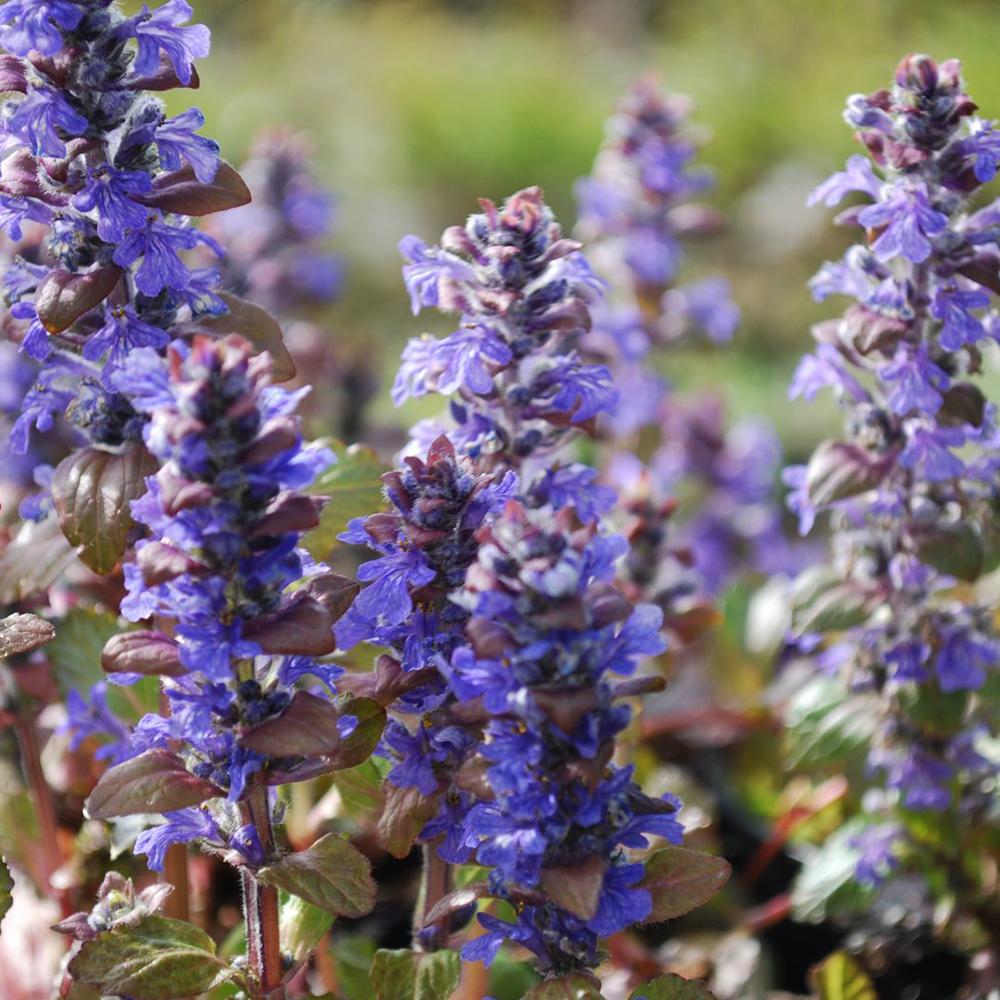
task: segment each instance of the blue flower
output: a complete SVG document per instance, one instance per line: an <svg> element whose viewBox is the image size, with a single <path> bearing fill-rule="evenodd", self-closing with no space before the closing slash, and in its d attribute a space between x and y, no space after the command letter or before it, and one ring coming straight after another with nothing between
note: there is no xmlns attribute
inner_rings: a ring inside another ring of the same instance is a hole
<svg viewBox="0 0 1000 1000"><path fill-rule="evenodd" d="M847 161L844 171L836 172L811 192L807 200L807 205L812 206L821 202L828 207L835 207L848 193L857 192L868 194L873 200L878 201L882 188L882 183L873 171L870 159L862 155L853 155Z"/></svg>
<svg viewBox="0 0 1000 1000"><path fill-rule="evenodd" d="M65 44L60 28L70 32L78 26L83 16L83 11L78 4L69 0L8 0L0 6L0 46L15 55L26 56L33 51L49 56L55 55Z"/></svg>
<svg viewBox="0 0 1000 1000"><path fill-rule="evenodd" d="M179 255L183 251L192 249L199 243L199 235L192 230L175 226L155 219L147 221L145 227L129 232L113 254L115 263L127 268L141 258L141 263L135 274L135 282L138 289L147 296L155 296L165 288L176 290L183 290L190 281L190 272Z"/></svg>
<svg viewBox="0 0 1000 1000"><path fill-rule="evenodd" d="M944 370L930 360L927 345L921 345L915 349L900 345L892 362L881 368L880 374L883 379L895 384L887 399L890 409L901 416L914 412L934 415L943 403L943 393L950 388L950 379Z"/></svg>
<svg viewBox="0 0 1000 1000"><path fill-rule="evenodd" d="M942 644L935 659L935 668L941 690L948 693L960 690L979 690L985 684L988 670L1000 663L1000 645L994 641L988 641L965 628L957 627L944 631Z"/></svg>
<svg viewBox="0 0 1000 1000"><path fill-rule="evenodd" d="M131 306L109 306L105 304L105 324L87 339L82 351L83 357L96 362L106 355L108 364L116 366L132 353L141 348L163 349L171 339L167 332L140 319Z"/></svg>
<svg viewBox="0 0 1000 1000"><path fill-rule="evenodd" d="M149 210L134 200L133 196L148 193L152 187L152 180L148 173L140 171L119 171L109 167L88 170L88 177L85 187L71 199L73 206L82 212L97 212L97 234L108 243L121 242L129 230L141 228L145 225Z"/></svg>
<svg viewBox="0 0 1000 1000"><path fill-rule="evenodd" d="M856 867L856 877L863 886L877 887L883 884L899 867L900 861L898 849L904 841L904 833L899 825L891 823L869 826L850 839L849 845L858 852Z"/></svg>
<svg viewBox="0 0 1000 1000"><path fill-rule="evenodd" d="M186 844L198 839L221 845L224 841L216 822L206 810L198 808L188 808L164 814L164 822L140 833L134 845L135 853L147 855L147 864L152 871L163 871L167 851L173 844Z"/></svg>
<svg viewBox="0 0 1000 1000"><path fill-rule="evenodd" d="M872 230L883 230L871 247L880 260L888 260L901 255L914 263L921 263L929 257L932 251L931 238L943 234L948 224L948 217L931 207L926 187L918 183L911 186L890 188L885 199L864 209L858 217L860 223Z"/></svg>
<svg viewBox="0 0 1000 1000"><path fill-rule="evenodd" d="M982 321L971 310L988 308L990 300L988 295L978 290L961 290L957 288L944 286L938 289L934 297L931 310L933 315L942 322L938 337L940 345L948 351L956 351L965 346L975 344L986 335Z"/></svg>
<svg viewBox="0 0 1000 1000"><path fill-rule="evenodd" d="M159 155L161 164L165 169L173 171L181 168L184 163L189 164L200 182L209 184L217 173L219 162L219 146L216 141L196 134L206 121L200 109L192 108L176 116L164 120L156 125L153 136Z"/></svg>
<svg viewBox="0 0 1000 1000"><path fill-rule="evenodd" d="M191 82L193 61L208 55L210 47L210 31L203 24L185 26L193 14L191 6L184 0L169 0L151 13L145 4L140 14L123 22L118 29L120 37L137 39L137 50L133 68L135 75L142 77L153 75L159 69L161 52L168 58L180 82L186 86Z"/></svg>
<svg viewBox="0 0 1000 1000"><path fill-rule="evenodd" d="M5 123L8 133L17 138L36 155L61 157L66 155L66 143L60 132L73 136L83 135L89 127L87 119L71 106L64 95L54 87L38 86L33 88L13 110Z"/></svg>

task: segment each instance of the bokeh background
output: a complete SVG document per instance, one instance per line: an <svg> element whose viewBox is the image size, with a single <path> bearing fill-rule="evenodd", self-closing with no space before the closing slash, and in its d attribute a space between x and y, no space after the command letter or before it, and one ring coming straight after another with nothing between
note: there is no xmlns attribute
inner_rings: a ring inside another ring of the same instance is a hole
<svg viewBox="0 0 1000 1000"><path fill-rule="evenodd" d="M745 316L743 325L731 347L671 355L669 376L681 387L712 385L727 395L733 415L764 414L776 422L791 458L803 454L835 416L820 403L803 406L787 402L786 385L797 358L810 345L809 324L834 310L812 304L805 284L822 259L839 253L846 238L829 225L829 212L804 207L805 194L852 151L851 133L840 117L846 94L886 86L898 58L910 50L963 59L968 86L988 112L1000 106L1000 28L995 0L586 0L194 0L196 15L214 29L214 56L203 63L201 93L173 92L175 106L194 100L208 115L206 133L221 139L226 157L239 162L260 122L282 123L307 133L315 144L319 175L339 196L337 242L349 268L343 295L329 319L337 336L376 356L386 389L403 340L423 330L428 320L412 318L399 278L398 238L412 231L430 240L475 209L478 196L499 199L527 184L540 183L566 229L575 221L574 181L588 171L602 137L604 121L630 80L650 68L670 87L692 96L707 143L702 157L717 173L716 203L730 215L731 229L722 241L712 241L691 267L728 276ZM392 407L384 390L376 396L375 411Z"/></svg>

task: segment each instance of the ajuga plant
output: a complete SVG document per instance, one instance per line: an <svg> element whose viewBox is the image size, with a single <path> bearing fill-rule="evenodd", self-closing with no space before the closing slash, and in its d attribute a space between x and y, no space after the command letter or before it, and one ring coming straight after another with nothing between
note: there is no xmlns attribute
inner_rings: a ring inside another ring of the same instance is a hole
<svg viewBox="0 0 1000 1000"><path fill-rule="evenodd" d="M75 545L81 481L117 476L134 488L140 481L142 418L115 384L115 374L132 349L147 347L162 351L184 324L230 327L238 318L246 336L260 336L262 324L237 315L239 302L217 294L218 268L188 266L182 255L200 245L219 247L192 227L190 218L245 203L250 195L238 174L220 159L216 142L197 134L204 118L196 108L169 118L157 92L199 85L193 62L208 53L209 33L203 25L186 25L193 11L184 0L174 0L128 17L106 0L43 0L0 4L0 43L8 53L2 57L4 158L0 186L0 218L11 238L18 240L27 221L47 227L40 251L31 259L16 257L3 268L3 290L22 353L40 367L10 434L13 452L25 452L32 428L46 431L64 417L90 448L79 451L56 472L54 490L69 537ZM110 538L102 556L86 544L81 558L104 573L124 550Z"/></svg>
<svg viewBox="0 0 1000 1000"><path fill-rule="evenodd" d="M161 678L166 713L145 715L131 733L126 759L104 773L86 804L94 819L160 812L163 821L140 834L134 849L160 870L170 844L194 842L221 855L243 875L249 968L226 966L214 959L194 964L199 985L166 996L203 992L213 981L235 977L253 996L274 997L298 966L279 941L278 887L302 896L333 915L362 915L375 901L367 860L339 836L329 834L304 852L286 853L277 829L281 814L275 788L361 762L377 739L383 713L372 701L334 700L334 683L341 669L316 660L335 651L333 625L355 594L357 585L329 573L298 546L302 533L317 524L320 501L301 492L334 458L325 448L303 444L294 412L298 396L270 384L270 358L252 354L248 343L234 335L217 341L197 335L190 344L176 340L169 348L167 364L150 348L133 351L118 376L133 405L146 416L144 442L160 464L143 497L133 502L133 516L147 531L125 569L124 617L136 622L153 621L155 628L121 633L105 646L101 663L118 685L152 674ZM108 941L89 934L69 970L77 980L116 993L144 997L142 990L118 987L102 960Z"/></svg>
<svg viewBox="0 0 1000 1000"><path fill-rule="evenodd" d="M778 505L772 500L781 451L774 430L758 420L726 428L723 402L709 392L688 398L673 392L657 366L669 349L699 339L719 345L730 340L741 319L725 279L714 277L683 284L678 280L685 267L685 244L717 233L724 223L720 213L695 200L712 187L711 172L696 165L700 137L689 121L690 101L681 95L664 93L651 75L634 83L607 125L607 137L590 175L576 185L581 215L576 232L588 243L595 270L608 284L607 298L594 309L594 326L582 343L586 352L610 365L622 403L601 418L602 433L609 442L611 477L642 521L664 522L665 498L680 495L682 525L677 531L661 532L656 589L672 595L690 586L715 595L748 567L767 574L787 569L788 555ZM628 449L638 449L644 460L635 459Z"/></svg>
<svg viewBox="0 0 1000 1000"><path fill-rule="evenodd" d="M806 532L820 512L830 515L832 561L805 573L796 588L798 642L822 676L791 705L792 736L801 757L826 758L831 747L859 749L867 757L859 812L808 864L797 890L801 905L841 916L875 948L883 944L882 965L919 948L945 947L968 956L968 996L985 996L998 988L996 953L1000 922L995 876L997 837L997 664L1000 658L995 605L977 584L997 563L997 412L979 384L987 355L995 350L994 295L1000 291L998 205L977 203L979 190L996 176L1000 136L963 90L959 64L916 55L901 61L890 89L850 97L845 115L865 150L815 190L810 201L836 205L848 194L861 197L836 220L863 233L840 261L823 265L811 285L816 300L839 294L853 300L843 317L814 327L818 348L803 359L794 377L793 396L809 397L832 388L846 416L846 436L821 443L806 466L788 469L792 503Z"/></svg>
<svg viewBox="0 0 1000 1000"><path fill-rule="evenodd" d="M601 938L665 913L652 870L628 854L658 835L676 844L682 835L674 796L648 797L635 784L631 768L611 764L616 739L632 714L624 700L660 682L630 677L641 659L662 651L661 612L650 605L633 606L613 583L615 566L628 544L598 527L615 496L588 467L573 461L566 446L618 402L607 367L589 362L576 348L600 289L575 242L563 238L538 189L521 190L499 207L486 200L464 226L446 230L438 247L408 236L401 245L414 313L429 306L460 315L461 328L444 339L423 337L408 344L393 391L395 402L432 392L453 396L449 420L418 424L404 464L383 478L390 511L355 520L343 537L378 553L358 574L368 584L336 629L342 647L365 641L388 649L363 687L392 708L380 751L392 761L380 834L390 850L404 855L416 838L424 842L424 879L413 944L458 979L445 945L472 918L477 900L495 899L508 917L480 912L478 933L461 950L465 960L491 962L505 940L526 947L546 981L529 995L570 988L595 997ZM427 960L405 951L376 956L375 982ZM466 861L487 869L488 879L453 891L454 868ZM723 883L727 866L715 864L715 886Z"/></svg>

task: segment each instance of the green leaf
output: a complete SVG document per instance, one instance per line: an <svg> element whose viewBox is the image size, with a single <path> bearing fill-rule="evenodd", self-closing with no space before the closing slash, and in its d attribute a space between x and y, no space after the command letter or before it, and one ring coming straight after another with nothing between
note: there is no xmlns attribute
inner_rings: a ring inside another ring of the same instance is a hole
<svg viewBox="0 0 1000 1000"><path fill-rule="evenodd" d="M345 933L339 929L337 934L332 935L331 949L335 965L336 979L345 997L349 997L353 1000L377 1000L370 974L370 970L377 948L369 935L365 934Z"/></svg>
<svg viewBox="0 0 1000 1000"><path fill-rule="evenodd" d="M313 905L297 895L280 892L280 915L279 919L281 946L283 952L290 953L296 963L303 961L309 956L332 925L335 918L332 914Z"/></svg>
<svg viewBox="0 0 1000 1000"><path fill-rule="evenodd" d="M76 605L59 622L56 637L49 647L47 654L57 685L64 698L71 690L86 691L95 683L106 678L101 665L101 655L106 642L121 631L118 621L115 615Z"/></svg>
<svg viewBox="0 0 1000 1000"><path fill-rule="evenodd" d="M338 442L329 442L338 455L338 461L318 478L309 489L312 494L328 497L328 501L320 516L320 524L304 536L303 544L315 558L326 558L337 543L337 535L344 531L352 518L364 516L381 510L384 503L381 476L387 469L373 450L361 445L353 445L345 449Z"/></svg>
<svg viewBox="0 0 1000 1000"><path fill-rule="evenodd" d="M823 632L844 630L863 623L868 617L872 609L870 596L856 584L848 582L835 585L824 591L799 612L795 616L795 625L801 632Z"/></svg>
<svg viewBox="0 0 1000 1000"><path fill-rule="evenodd" d="M53 640L55 633L54 625L35 615L24 613L14 613L0 619L0 659L29 652Z"/></svg>
<svg viewBox="0 0 1000 1000"><path fill-rule="evenodd" d="M809 922L821 922L828 919L850 919L866 907L872 898L873 890L861 885L856 878L858 851L850 843L867 825L862 819L857 818L845 824L827 839L825 843L808 854L791 890L791 902L797 919Z"/></svg>
<svg viewBox="0 0 1000 1000"><path fill-rule="evenodd" d="M524 1000L604 1000L603 994L589 977L577 973L555 979L547 979L533 988L525 995Z"/></svg>
<svg viewBox="0 0 1000 1000"><path fill-rule="evenodd" d="M62 531L85 565L99 574L110 574L124 553L129 533L133 526L129 504L145 492L145 477L156 471L157 463L144 447L135 446L118 455L91 447L79 449L63 460L56 469L52 481L52 495Z"/></svg>
<svg viewBox="0 0 1000 1000"><path fill-rule="evenodd" d="M458 953L442 949L431 953L420 953L409 950L378 950L371 966L371 977L377 1000L447 1000L458 986L461 969L461 962Z"/></svg>
<svg viewBox="0 0 1000 1000"><path fill-rule="evenodd" d="M2 924L3 918L10 909L12 905L13 880L5 858L0 857L0 924Z"/></svg>
<svg viewBox="0 0 1000 1000"><path fill-rule="evenodd" d="M731 867L724 859L682 847L669 847L655 852L647 861L645 873L639 887L650 891L654 907L645 922L657 922L681 916L704 904L720 891L731 876Z"/></svg>
<svg viewBox="0 0 1000 1000"><path fill-rule="evenodd" d="M382 801L382 788L386 771L385 765L377 763L381 758L370 758L358 766L331 773L331 780L339 792L343 805L343 813L355 822L362 822L376 813L380 809Z"/></svg>
<svg viewBox="0 0 1000 1000"><path fill-rule="evenodd" d="M845 952L839 951L831 955L812 970L810 975L813 987L817 993L819 1000L878 1000L878 995L871 980L854 959Z"/></svg>
<svg viewBox="0 0 1000 1000"><path fill-rule="evenodd" d="M714 995L699 983L687 980L677 975L669 974L650 981L641 985L634 990L630 996L630 1000L714 1000Z"/></svg>
<svg viewBox="0 0 1000 1000"><path fill-rule="evenodd" d="M386 709L372 699L349 697L337 703L339 716L352 716L357 719L357 723L349 735L343 739L336 753L332 755L332 763L337 770L353 768L369 760L378 743L386 723Z"/></svg>
<svg viewBox="0 0 1000 1000"><path fill-rule="evenodd" d="M305 851L288 854L257 872L256 877L262 884L274 886L301 897L316 906L334 915L355 918L368 914L374 906L376 889L369 860L346 840L332 833L321 838Z"/></svg>
<svg viewBox="0 0 1000 1000"><path fill-rule="evenodd" d="M147 813L163 813L197 805L208 799L224 795L221 789L188 771L182 760L170 751L154 749L147 751L104 772L86 802L87 816L98 819Z"/></svg>
<svg viewBox="0 0 1000 1000"><path fill-rule="evenodd" d="M792 767L815 767L842 760L867 745L878 726L878 713L872 710L869 697L862 695L851 695L842 685L832 678L816 677L804 685L792 698L786 710L785 723L790 747L789 762Z"/></svg>
<svg viewBox="0 0 1000 1000"><path fill-rule="evenodd" d="M69 965L69 973L79 982L97 987L106 994L132 997L136 1000L172 1000L194 996L207 991L237 974L219 961L213 941L204 931L186 922L149 915L134 926L123 926L101 933L94 939L84 943Z"/></svg>

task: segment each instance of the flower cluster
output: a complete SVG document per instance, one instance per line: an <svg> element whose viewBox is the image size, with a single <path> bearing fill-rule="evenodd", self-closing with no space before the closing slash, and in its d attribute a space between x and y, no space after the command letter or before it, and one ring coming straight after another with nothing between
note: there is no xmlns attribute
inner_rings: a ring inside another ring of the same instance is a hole
<svg viewBox="0 0 1000 1000"><path fill-rule="evenodd" d="M155 92L198 85L193 62L209 53L209 29L187 24L192 12L186 0L172 0L128 18L105 0L13 0L0 5L0 44L7 50L0 63L6 97L0 110L5 156L0 184L0 221L11 239L19 240L26 222L40 223L48 230L37 262L16 258L4 268L2 286L22 350L42 366L10 435L14 451L25 452L31 427L47 430L63 412L91 442L110 447L141 438L141 421L128 401L110 386L110 375L131 351L143 347L164 350L178 321L226 311L215 291L220 276L215 268L189 268L181 255L210 241L191 227L189 217L245 201L245 190L234 171L221 170L217 143L196 134L204 119L195 108L169 118Z"/></svg>
<svg viewBox="0 0 1000 1000"><path fill-rule="evenodd" d="M226 248L226 257L222 264L225 287L278 315L295 316L335 300L343 282L343 262L325 247L334 226L334 197L320 185L314 175L311 154L303 138L286 130L273 128L262 131L251 145L249 157L239 169L254 197L250 204L213 216L206 227Z"/></svg>
<svg viewBox="0 0 1000 1000"><path fill-rule="evenodd" d="M994 516L998 466L996 410L972 379L982 371L983 351L997 335L992 307L1000 249L997 204L973 211L968 199L996 174L1000 135L990 123L974 116L975 106L963 90L957 61L937 65L927 56L909 56L899 64L892 89L850 98L845 116L867 150L817 188L810 201L833 205L855 192L864 199L841 212L836 221L866 231L838 262L825 264L811 284L818 301L835 294L854 299L843 318L819 324L813 331L820 346L802 361L793 380L792 395L806 398L831 387L847 413L847 438L820 444L807 467L792 467L786 474L804 534L821 511L830 512L834 531L834 567L812 573L798 618L805 648L816 648L822 633L840 631L818 651L817 666L843 681L878 712L868 766L885 790L867 798L872 826L857 841L860 879L870 884L884 880L907 855L917 869L928 848L907 820L927 809L948 817L958 839L985 821L995 797L996 761L987 759L990 720L979 695L1000 662L993 608L982 605L961 582L975 580L991 565L990 539L983 527Z"/></svg>
<svg viewBox="0 0 1000 1000"><path fill-rule="evenodd" d="M334 459L326 449L303 444L294 412L298 396L269 384L269 357L251 356L249 345L234 336L217 342L198 336L190 346L177 341L169 347L168 368L152 349L136 350L114 380L149 418L145 428L146 445L162 464L143 497L133 503L133 516L149 530L124 572L127 592L121 612L133 622L154 618L160 630L122 633L106 646L102 662L114 681L124 684L144 674L161 675L169 716L145 715L131 735L129 755L166 751L177 754L185 771L207 783L205 797L224 796L231 805L244 797L252 781L295 780L298 758L253 735L292 704L297 680L309 675L330 685L340 670L312 659L333 651L333 618L328 601L330 577L297 546L301 533L318 523L318 501L299 492ZM136 850L149 855L151 867L160 867L167 845L197 838L234 847L254 863L254 835L227 812L194 806L169 812L166 823L141 835Z"/></svg>
<svg viewBox="0 0 1000 1000"><path fill-rule="evenodd" d="M577 183L580 212L578 231L589 247L594 267L612 289L605 307L595 311L595 324L586 348L611 363L623 403L607 422L617 437L625 437L643 426L657 424L667 384L645 364L654 346L674 343L695 332L718 344L730 340L739 322L740 312L730 299L727 283L720 277L678 286L685 238L717 231L722 220L712 209L689 200L711 188L712 174L693 165L699 147L688 121L690 102L684 96L664 93L649 76L634 83L607 125L607 139L595 162L591 176Z"/></svg>
<svg viewBox="0 0 1000 1000"><path fill-rule="evenodd" d="M500 209L484 199L482 213L471 216L465 226L446 229L439 247L430 247L412 235L399 245L407 263L402 270L415 314L427 306L461 314L461 328L441 340L425 336L408 343L392 392L395 403L434 392L458 397L451 405L452 427L424 421L413 430L417 443L427 443L445 431L460 452L473 458L482 468L503 467L527 470L521 487L529 505L558 508L568 503L598 516L609 508L614 498L597 484L594 471L574 464L553 468L546 459L564 449L575 431L591 429L597 417L614 409L619 400L607 366L589 363L575 347L591 323L590 304L599 298L601 286L580 251L580 243L563 238L538 188L529 188L510 197Z"/></svg>
<svg viewBox="0 0 1000 1000"><path fill-rule="evenodd" d="M579 233L593 248L591 255L597 273L607 280L609 297L594 309L594 324L583 345L588 353L611 367L622 403L602 420L602 432L617 445L632 446L637 432L652 429L659 441L647 463L618 450L608 475L631 501L644 502L682 495L698 513L687 518L685 503L669 543L666 538L656 563L671 568L664 586L717 594L747 566L764 573L787 571L792 561L782 534L780 509L771 496L781 458L775 432L759 421L726 429L722 402L707 393L689 400L674 394L656 367L656 355L694 332L717 344L730 340L741 318L723 278L712 278L679 286L685 239L719 230L723 219L714 211L690 200L711 187L711 175L693 164L699 146L688 120L689 100L661 91L650 77L634 83L608 124L607 139L596 160L591 176L577 183L580 210ZM669 546L687 549L692 566L678 573L670 557Z"/></svg>
<svg viewBox="0 0 1000 1000"><path fill-rule="evenodd" d="M593 526L581 527L569 509L555 515L530 512L514 501L478 532L479 554L455 600L472 615L467 631L471 643L453 653L449 673L450 684L463 701L481 700L490 717L480 754L490 763L486 774L492 797L475 805L467 816L465 837L479 863L490 868L489 891L515 905L516 923L480 915L486 934L465 945L464 957L491 961L504 939L514 940L537 954L540 969L560 973L598 963L598 939L648 917L651 907L650 893L639 886L644 866L629 862L626 849L647 847L646 835L660 835L677 844L682 837L675 798L650 799L634 783L631 769L610 764L615 738L630 720L630 709L615 700L643 689L613 678L633 674L640 659L663 651L660 610L648 605L632 606L614 585L615 563L629 547L621 536L600 536Z"/></svg>

